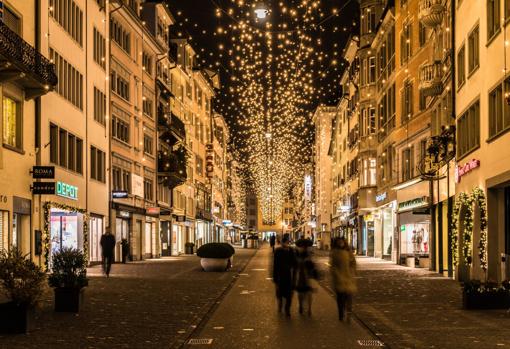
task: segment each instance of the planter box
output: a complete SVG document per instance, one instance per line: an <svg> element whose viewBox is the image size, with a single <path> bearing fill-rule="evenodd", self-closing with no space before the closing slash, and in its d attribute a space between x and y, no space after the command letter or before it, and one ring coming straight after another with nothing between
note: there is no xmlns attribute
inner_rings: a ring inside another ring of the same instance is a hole
<svg viewBox="0 0 510 349"><path fill-rule="evenodd" d="M466 309L506 309L510 308L510 294L505 293L501 292L493 293L485 292L487 293L469 293L463 292L463 307Z"/></svg>
<svg viewBox="0 0 510 349"><path fill-rule="evenodd" d="M201 258L200 262L203 269L207 272L222 272L226 270L228 265L228 258Z"/></svg>
<svg viewBox="0 0 510 349"><path fill-rule="evenodd" d="M0 334L24 334L28 332L29 327L29 323L30 313L29 308L25 305L18 305L12 302L0 304Z"/></svg>
<svg viewBox="0 0 510 349"><path fill-rule="evenodd" d="M79 311L80 305L83 301L83 294L84 288L54 288L55 300L55 312L71 312L78 313Z"/></svg>

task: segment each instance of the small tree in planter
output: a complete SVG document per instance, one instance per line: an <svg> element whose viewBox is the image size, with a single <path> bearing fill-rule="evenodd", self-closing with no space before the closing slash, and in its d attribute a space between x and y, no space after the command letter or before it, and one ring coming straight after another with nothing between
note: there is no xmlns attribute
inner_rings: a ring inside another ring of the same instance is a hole
<svg viewBox="0 0 510 349"><path fill-rule="evenodd" d="M60 312L78 312L83 295L83 288L88 285L88 280L86 276L86 259L84 253L78 249L70 248L63 248L52 256L52 273L49 277L49 285L54 288L55 300L55 311Z"/></svg>
<svg viewBox="0 0 510 349"><path fill-rule="evenodd" d="M5 292L10 301L6 303L0 304L0 333L27 333L29 325L29 313L37 304L43 294L46 276L40 267L36 265L20 252L16 247L12 247L9 251L0 251L0 290Z"/></svg>
<svg viewBox="0 0 510 349"><path fill-rule="evenodd" d="M227 243L209 243L201 246L197 251L197 256L201 258L201 264L202 268L206 271L226 271L231 265L231 261L232 257L235 253L235 249L231 245Z"/></svg>

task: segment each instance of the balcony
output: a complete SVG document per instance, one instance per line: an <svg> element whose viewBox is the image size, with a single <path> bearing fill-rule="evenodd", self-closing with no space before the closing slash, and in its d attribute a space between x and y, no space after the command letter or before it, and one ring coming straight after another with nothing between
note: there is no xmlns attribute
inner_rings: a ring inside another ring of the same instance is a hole
<svg viewBox="0 0 510 349"><path fill-rule="evenodd" d="M160 150L158 154L158 178L160 183L162 183L171 189L176 187L185 183L187 179L187 152L185 148L181 146L176 151L166 151Z"/></svg>
<svg viewBox="0 0 510 349"><path fill-rule="evenodd" d="M52 90L57 85L58 79L55 70L55 66L45 57L8 27L7 25L0 21L0 83L15 80L23 86L27 100L43 95Z"/></svg>
<svg viewBox="0 0 510 349"><path fill-rule="evenodd" d="M434 63L425 65L420 68L420 77L419 88L422 92L425 97L438 95L442 93L443 87L442 79L443 71L441 63L436 62Z"/></svg>
<svg viewBox="0 0 510 349"><path fill-rule="evenodd" d="M172 112L170 117L163 109L159 109L158 112L159 138L170 146L174 146L177 142L181 142L185 140L186 136L185 127L184 123Z"/></svg>
<svg viewBox="0 0 510 349"><path fill-rule="evenodd" d="M444 12L445 14L446 8L444 4L443 5L443 0L420 0L419 5L419 11L418 15L419 19L423 25L430 27L435 27L441 25Z"/></svg>

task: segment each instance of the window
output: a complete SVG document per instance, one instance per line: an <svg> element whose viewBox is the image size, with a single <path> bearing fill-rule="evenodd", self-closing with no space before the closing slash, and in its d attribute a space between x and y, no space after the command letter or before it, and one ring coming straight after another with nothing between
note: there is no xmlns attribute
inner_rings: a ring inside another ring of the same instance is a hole
<svg viewBox="0 0 510 349"><path fill-rule="evenodd" d="M106 65L106 41L103 35L94 27L93 32L93 58L96 63L104 69L105 69Z"/></svg>
<svg viewBox="0 0 510 349"><path fill-rule="evenodd" d="M72 0L49 0L49 6L54 10L49 11L51 16L55 19L55 21L61 25L67 33L69 33L74 40L82 47L83 34L82 36L83 28L83 13L76 3Z"/></svg>
<svg viewBox="0 0 510 349"><path fill-rule="evenodd" d="M81 110L83 110L83 75L54 50L50 47L50 59L55 63L55 70L58 77L58 83L56 87L56 92Z"/></svg>
<svg viewBox="0 0 510 349"><path fill-rule="evenodd" d="M412 118L413 114L413 86L411 82L407 81L404 83L404 87L401 93L402 93L401 97L402 101L402 118L401 122L404 123L408 121Z"/></svg>
<svg viewBox="0 0 510 349"><path fill-rule="evenodd" d="M145 72L152 76L153 74L153 60L151 55L146 52L143 52L142 59L143 68Z"/></svg>
<svg viewBox="0 0 510 349"><path fill-rule="evenodd" d="M372 33L375 29L376 23L376 15L375 8L376 7L372 6L370 7L366 7L362 9L361 20L361 35Z"/></svg>
<svg viewBox="0 0 510 349"><path fill-rule="evenodd" d="M91 145L91 171L90 175L92 179L105 183L106 179L105 177L106 159L105 152L102 151Z"/></svg>
<svg viewBox="0 0 510 349"><path fill-rule="evenodd" d="M489 95L489 138L495 137L510 128L510 105L506 101L504 97L510 90L510 79L507 79L504 84L497 86Z"/></svg>
<svg viewBox="0 0 510 349"><path fill-rule="evenodd" d="M152 179L144 178L144 199L149 201L153 201L154 197L153 188L153 181Z"/></svg>
<svg viewBox="0 0 510 349"><path fill-rule="evenodd" d="M131 46L130 33L116 20L112 18L110 24L110 33L112 40L118 44L129 56L131 52Z"/></svg>
<svg viewBox="0 0 510 349"><path fill-rule="evenodd" d="M144 153L148 154L153 155L154 152L153 147L154 149L154 142L152 137L146 134L144 136Z"/></svg>
<svg viewBox="0 0 510 349"><path fill-rule="evenodd" d="M131 172L126 169L122 169L116 166L112 166L112 172L113 190L118 191L126 191L131 194Z"/></svg>
<svg viewBox="0 0 510 349"><path fill-rule="evenodd" d="M487 0L487 40L489 40L500 31L500 0Z"/></svg>
<svg viewBox="0 0 510 349"><path fill-rule="evenodd" d="M129 101L130 97L130 90L129 77L124 75L125 76L121 76L121 72L119 72L112 70L111 73L111 89L118 95L124 99Z"/></svg>
<svg viewBox="0 0 510 349"><path fill-rule="evenodd" d="M461 115L457 122L457 158L459 160L475 149L480 146L480 123L479 106L480 104L478 100Z"/></svg>
<svg viewBox="0 0 510 349"><path fill-rule="evenodd" d="M468 39L468 71L470 75L475 69L479 67L479 26L475 26L477 27L470 32Z"/></svg>
<svg viewBox="0 0 510 349"><path fill-rule="evenodd" d="M21 103L16 100L4 95L3 100L2 106L3 116L3 141L4 145L10 146L20 150L22 149L22 135L23 133L21 107Z"/></svg>
<svg viewBox="0 0 510 349"><path fill-rule="evenodd" d="M374 158L364 158L361 164L362 168L361 170L360 185L363 186L375 186L376 184L376 159Z"/></svg>
<svg viewBox="0 0 510 349"><path fill-rule="evenodd" d="M402 151L402 182L408 181L414 177L414 147L408 147Z"/></svg>
<svg viewBox="0 0 510 349"><path fill-rule="evenodd" d="M369 71L368 83L373 84L371 83L375 83L376 79L376 61L375 57L370 57L368 61L369 63Z"/></svg>
<svg viewBox="0 0 510 349"><path fill-rule="evenodd" d="M457 88L460 88L464 84L466 79L465 64L465 45L461 45L463 46L459 49L457 56L457 75L458 77Z"/></svg>
<svg viewBox="0 0 510 349"><path fill-rule="evenodd" d="M192 99L192 92L193 94L192 88L190 83L186 81L185 85L186 95L188 99Z"/></svg>
<svg viewBox="0 0 510 349"><path fill-rule="evenodd" d="M5 25L14 32L20 36L22 36L21 29L21 22L19 16L18 16L10 9L4 5L3 19L2 19Z"/></svg>
<svg viewBox="0 0 510 349"><path fill-rule="evenodd" d="M504 8L505 20L509 20L510 18L510 0L505 0L504 4Z"/></svg>
<svg viewBox="0 0 510 349"><path fill-rule="evenodd" d="M412 23L409 22L405 24L401 34L401 64L403 64L407 62L412 55Z"/></svg>
<svg viewBox="0 0 510 349"><path fill-rule="evenodd" d="M114 115L112 117L112 127L111 131L112 133L112 137L123 142L128 143L129 143L130 137L129 135L130 131L130 127L129 123L125 121Z"/></svg>
<svg viewBox="0 0 510 349"><path fill-rule="evenodd" d="M426 44L427 40L427 30L425 26L420 22L419 23L419 46L422 47Z"/></svg>
<svg viewBox="0 0 510 349"><path fill-rule="evenodd" d="M196 172L201 176L203 176L203 160L200 156L196 155Z"/></svg>
<svg viewBox="0 0 510 349"><path fill-rule="evenodd" d="M153 116L153 100L145 96L143 98L143 110L144 114L152 118Z"/></svg>
<svg viewBox="0 0 510 349"><path fill-rule="evenodd" d="M375 133L375 108L363 108L361 112L361 137L364 137L369 136Z"/></svg>
<svg viewBox="0 0 510 349"><path fill-rule="evenodd" d="M56 125L50 123L50 162L51 162L60 166L81 174L83 173L83 140L64 129L60 128Z"/></svg>
<svg viewBox="0 0 510 349"><path fill-rule="evenodd" d="M94 120L98 122L103 125L106 125L106 95L94 86Z"/></svg>

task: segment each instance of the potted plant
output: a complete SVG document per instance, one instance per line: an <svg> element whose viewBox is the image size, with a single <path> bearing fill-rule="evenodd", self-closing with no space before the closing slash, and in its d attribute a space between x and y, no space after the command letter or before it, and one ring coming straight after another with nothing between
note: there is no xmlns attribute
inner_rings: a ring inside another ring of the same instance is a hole
<svg viewBox="0 0 510 349"><path fill-rule="evenodd" d="M27 333L29 326L29 319L31 310L35 307L43 294L46 276L42 269L31 261L14 246L8 251L0 251L0 288L6 295L9 299L9 302L0 304L0 333L7 333L11 334L20 333Z"/></svg>
<svg viewBox="0 0 510 349"><path fill-rule="evenodd" d="M201 265L204 271L224 271L228 269L231 265L231 259L235 252L234 248L230 244L226 243L209 243L201 246L197 251L197 256L201 258Z"/></svg>
<svg viewBox="0 0 510 349"><path fill-rule="evenodd" d="M471 280L463 283L463 307L466 309L506 309L510 307L510 284L507 280L500 285L494 282L482 282L478 280Z"/></svg>
<svg viewBox="0 0 510 349"><path fill-rule="evenodd" d="M193 254L194 252L194 248L195 244L192 242L186 242L185 245L185 253L188 254Z"/></svg>
<svg viewBox="0 0 510 349"><path fill-rule="evenodd" d="M86 276L86 259L84 253L78 249L70 248L63 248L52 256L52 272L49 278L49 285L54 288L55 300L55 311L60 312L79 312L80 304L82 300L84 287L88 286L88 280Z"/></svg>

